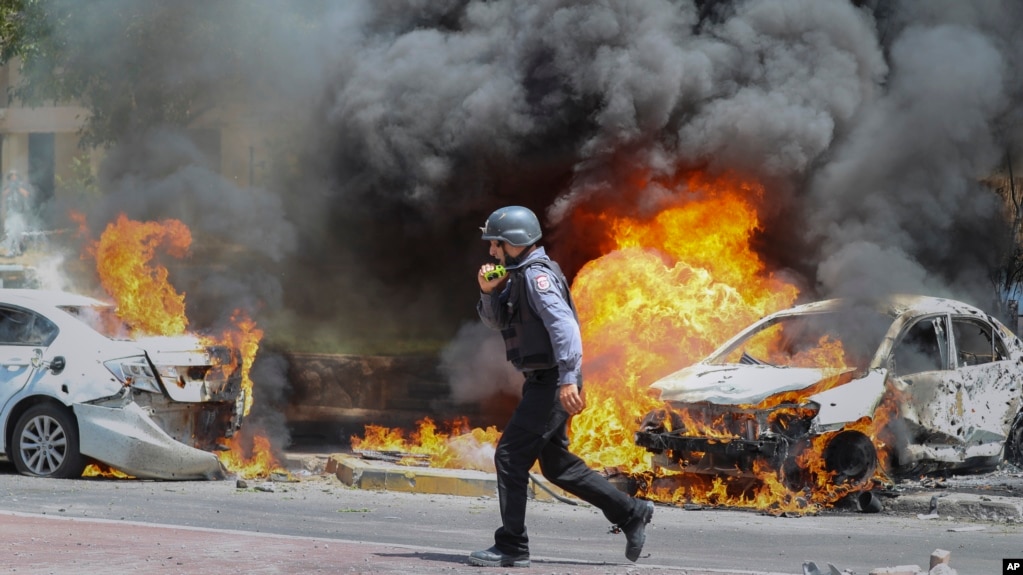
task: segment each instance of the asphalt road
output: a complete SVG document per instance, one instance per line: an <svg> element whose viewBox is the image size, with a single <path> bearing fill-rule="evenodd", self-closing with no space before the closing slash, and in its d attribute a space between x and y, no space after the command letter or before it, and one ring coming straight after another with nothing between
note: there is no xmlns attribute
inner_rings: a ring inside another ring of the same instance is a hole
<svg viewBox="0 0 1023 575"><path fill-rule="evenodd" d="M102 479L54 480L21 477L7 464L0 464L0 510L51 517L100 519L137 524L177 525L209 529L444 549L437 573L463 571L463 556L473 550L488 547L498 520L498 501L494 498L365 491L344 486L336 477L296 468L294 482L249 481L243 489L233 480L201 482L164 482ZM691 573L709 571L800 574L804 560L863 575L879 567L917 565L927 569L930 554L939 548L951 552L951 566L962 575L1000 573L1002 558L1023 556L1023 524L944 518L922 520L911 514L828 511L815 516L776 517L735 510L693 510L659 505L648 531L648 544L638 566L687 570ZM571 561L608 564L607 573L625 573L632 567L623 557L624 536L608 534L608 523L596 509L583 505L531 502L528 517L533 559L558 559L556 573L572 573ZM479 569L483 572L505 573L511 569Z"/></svg>

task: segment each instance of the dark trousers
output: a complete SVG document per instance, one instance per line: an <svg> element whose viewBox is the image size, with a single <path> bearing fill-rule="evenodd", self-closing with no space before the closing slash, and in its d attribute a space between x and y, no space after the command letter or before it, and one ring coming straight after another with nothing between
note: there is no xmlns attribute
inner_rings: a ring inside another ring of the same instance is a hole
<svg viewBox="0 0 1023 575"><path fill-rule="evenodd" d="M558 371L555 369L526 373L522 398L496 447L495 460L502 525L495 533L495 545L501 552L511 555L528 554L528 538L525 525L525 513L528 494L529 470L538 459L543 476L557 486L598 508L611 523L622 525L629 521L640 509L634 499L613 486L606 478L590 468L578 457L568 450L567 422L569 417L558 399Z"/></svg>

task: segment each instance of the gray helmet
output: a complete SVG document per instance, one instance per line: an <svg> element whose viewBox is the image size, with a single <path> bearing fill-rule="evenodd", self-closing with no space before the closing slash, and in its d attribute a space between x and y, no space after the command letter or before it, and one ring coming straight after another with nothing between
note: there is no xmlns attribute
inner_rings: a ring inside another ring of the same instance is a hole
<svg viewBox="0 0 1023 575"><path fill-rule="evenodd" d="M534 245L542 236L540 224L535 214L527 208L519 206L508 206L497 210L491 214L482 228L482 239L486 241L493 240L502 241L517 247Z"/></svg>

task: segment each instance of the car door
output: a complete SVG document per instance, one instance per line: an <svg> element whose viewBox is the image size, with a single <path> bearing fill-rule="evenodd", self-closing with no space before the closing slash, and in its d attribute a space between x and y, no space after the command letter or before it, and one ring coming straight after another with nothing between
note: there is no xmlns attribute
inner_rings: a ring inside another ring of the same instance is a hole
<svg viewBox="0 0 1023 575"><path fill-rule="evenodd" d="M13 306L0 306L0 399L1 413L6 414L11 400L35 375L38 370L33 367L32 359L37 350L45 349L56 337L57 327L45 317L26 309Z"/></svg>
<svg viewBox="0 0 1023 575"><path fill-rule="evenodd" d="M950 356L948 315L942 314L921 317L903 328L892 351L891 364L893 375L904 383L907 395L903 400L901 408L903 418L910 426L910 442L938 446L961 446L964 440L963 425L963 400L961 386L956 386L953 381L956 376Z"/></svg>
<svg viewBox="0 0 1023 575"><path fill-rule="evenodd" d="M955 361L955 376L951 383L957 391L957 411L961 414L963 439L968 448L977 455L990 455L998 452L1004 442L1008 428L1019 406L1019 402L1006 399L1019 397L1018 383L1013 381L1012 361L1007 349L998 332L991 323L982 318L966 316L951 318L952 326L952 343ZM975 455L968 452L967 456Z"/></svg>

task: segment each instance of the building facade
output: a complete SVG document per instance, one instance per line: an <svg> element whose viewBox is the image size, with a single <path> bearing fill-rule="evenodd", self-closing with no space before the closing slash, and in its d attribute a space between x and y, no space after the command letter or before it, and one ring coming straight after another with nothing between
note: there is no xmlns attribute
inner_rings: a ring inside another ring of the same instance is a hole
<svg viewBox="0 0 1023 575"><path fill-rule="evenodd" d="M19 81L17 60L5 66L0 66L0 173L7 174L13 169L33 187L38 202L46 202L60 193L60 181L73 181L75 160L88 160L94 174L102 160L103 149L83 149L80 145L80 132L90 111L74 104L58 104L29 108L10 98L10 91ZM258 186L268 170L268 135L260 126L260 122L246 113L244 107L232 104L219 107L198 120L187 130L192 140L214 170L240 187Z"/></svg>
<svg viewBox="0 0 1023 575"><path fill-rule="evenodd" d="M19 76L16 63L0 67L0 171L7 175L13 170L33 187L38 201L45 202L55 195L57 178L70 178L73 159L89 155L79 148L79 132L88 113L84 108L72 105L55 105L43 107L23 107L9 97L10 89L17 85Z"/></svg>

